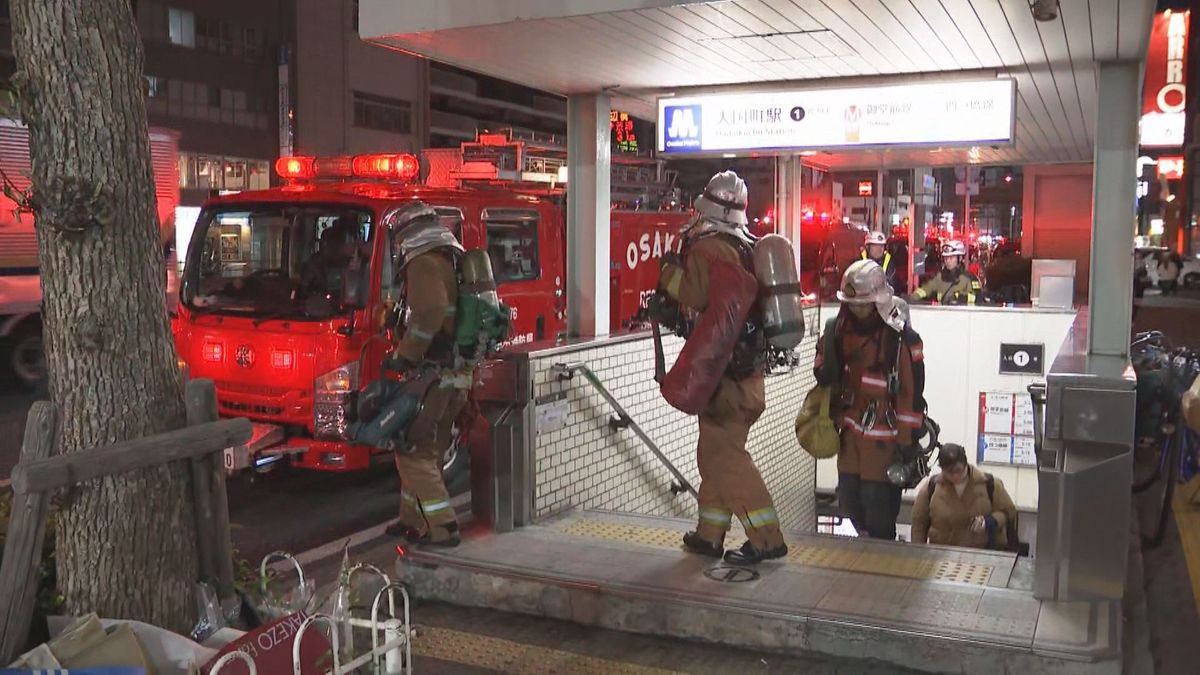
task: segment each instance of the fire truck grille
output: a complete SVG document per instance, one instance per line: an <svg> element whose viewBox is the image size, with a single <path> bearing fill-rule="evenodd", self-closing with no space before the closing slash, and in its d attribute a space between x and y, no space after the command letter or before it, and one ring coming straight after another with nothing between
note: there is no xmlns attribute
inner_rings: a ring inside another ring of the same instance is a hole
<svg viewBox="0 0 1200 675"><path fill-rule="evenodd" d="M221 407L227 411L252 415L276 416L282 415L284 408L280 406L269 406L221 401Z"/></svg>
<svg viewBox="0 0 1200 675"><path fill-rule="evenodd" d="M290 390L286 388L237 382L225 381L216 381L215 384L219 391L224 392L256 395L278 397L288 394Z"/></svg>

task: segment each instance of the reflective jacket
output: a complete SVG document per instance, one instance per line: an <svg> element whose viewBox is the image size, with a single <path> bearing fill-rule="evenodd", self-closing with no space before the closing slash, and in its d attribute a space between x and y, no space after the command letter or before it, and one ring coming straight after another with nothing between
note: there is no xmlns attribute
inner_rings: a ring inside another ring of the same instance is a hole
<svg viewBox="0 0 1200 675"><path fill-rule="evenodd" d="M844 439L838 460L838 472L859 475L862 480L887 482L886 468L892 462L896 445L908 446L914 443L914 433L925 424L923 413L919 411L914 375L914 364L923 363L923 346L916 334L906 331L913 339L905 340L874 314L871 326L865 329L859 328L854 320L844 313L834 324L840 372L836 382L823 382L821 371L825 359L823 339L818 341L815 365L819 384L832 386L830 414ZM896 364L897 390L894 395L887 388L893 360ZM868 410L874 406L874 420L869 419ZM847 443L848 436L853 436L856 442Z"/></svg>
<svg viewBox="0 0 1200 675"><path fill-rule="evenodd" d="M979 279L961 267L948 279L945 270L935 275L919 287L911 296L912 302L936 302L940 304L975 304L982 288Z"/></svg>
<svg viewBox="0 0 1200 675"><path fill-rule="evenodd" d="M918 489L912 512L912 542L982 548L1004 549L1007 544L1006 527L1010 519L1016 518L1016 508L1001 480L992 476L993 494L989 500L987 485L988 475L971 465L967 484L960 497L953 484L937 475L926 480ZM994 526L977 532L970 531L971 523L976 516L990 516L994 519ZM936 479L937 483L930 496L931 486Z"/></svg>

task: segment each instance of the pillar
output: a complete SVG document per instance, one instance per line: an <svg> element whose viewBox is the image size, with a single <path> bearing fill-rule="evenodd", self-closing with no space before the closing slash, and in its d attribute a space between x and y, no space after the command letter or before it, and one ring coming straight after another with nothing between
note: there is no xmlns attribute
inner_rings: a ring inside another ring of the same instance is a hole
<svg viewBox="0 0 1200 675"><path fill-rule="evenodd" d="M800 265L801 229L803 216L802 199L802 157L794 156L780 156L776 158L776 185L777 223L775 231L785 237L791 242L798 266ZM749 197L751 204L767 196L757 197L751 193Z"/></svg>
<svg viewBox="0 0 1200 675"><path fill-rule="evenodd" d="M568 97L568 183L566 247L567 330L572 337L606 336L610 328L610 114L610 97L606 94L580 94Z"/></svg>
<svg viewBox="0 0 1200 675"><path fill-rule="evenodd" d="M1089 286L1088 353L1098 355L1123 356L1128 353L1132 316L1132 293L1133 277L1132 242L1136 201L1136 185L1132 172L1137 156L1141 63L1122 61L1098 63L1098 96L1093 181L1093 215Z"/></svg>

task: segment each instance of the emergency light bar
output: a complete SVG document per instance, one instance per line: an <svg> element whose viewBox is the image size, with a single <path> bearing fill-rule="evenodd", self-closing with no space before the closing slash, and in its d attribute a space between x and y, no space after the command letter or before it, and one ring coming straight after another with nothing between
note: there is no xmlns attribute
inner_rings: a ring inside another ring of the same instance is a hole
<svg viewBox="0 0 1200 675"><path fill-rule="evenodd" d="M369 178L410 181L416 178L420 172L420 162L414 154L368 154L362 155L319 158L307 156L292 156L280 157L275 164L275 170L280 177L289 180L308 180L316 178Z"/></svg>

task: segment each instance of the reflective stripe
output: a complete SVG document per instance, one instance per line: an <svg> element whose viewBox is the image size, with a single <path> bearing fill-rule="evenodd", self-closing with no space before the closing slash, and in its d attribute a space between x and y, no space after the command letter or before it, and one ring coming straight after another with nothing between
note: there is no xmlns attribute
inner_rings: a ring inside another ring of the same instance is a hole
<svg viewBox="0 0 1200 675"><path fill-rule="evenodd" d="M976 299L976 295L973 293L967 293L967 303L970 304L974 304Z"/></svg>
<svg viewBox="0 0 1200 675"><path fill-rule="evenodd" d="M765 508L749 512L739 518L745 527L754 527L759 528L772 525L778 525L779 522L777 514L773 508Z"/></svg>
<svg viewBox="0 0 1200 675"><path fill-rule="evenodd" d="M923 299L928 296L928 292L923 288L919 288L913 293L914 297Z"/></svg>
<svg viewBox="0 0 1200 675"><path fill-rule="evenodd" d="M441 501L429 503L425 502L421 502L421 509L427 514L450 508L451 505L449 500L443 500Z"/></svg>
<svg viewBox="0 0 1200 675"><path fill-rule="evenodd" d="M862 385L876 387L882 390L887 388L887 381L883 379L872 377L864 374L861 378Z"/></svg>
<svg viewBox="0 0 1200 675"><path fill-rule="evenodd" d="M897 420L900 425L917 428L923 425L923 419L921 415L915 413L901 412L897 411Z"/></svg>
<svg viewBox="0 0 1200 675"><path fill-rule="evenodd" d="M912 361L917 362L923 360L923 346L919 344L910 349Z"/></svg>
<svg viewBox="0 0 1200 675"><path fill-rule="evenodd" d="M451 305L446 308L446 315L451 316L456 315L457 309L457 305Z"/></svg>
<svg viewBox="0 0 1200 675"><path fill-rule="evenodd" d="M415 497L407 492L402 492L401 495L402 500L406 502L414 505L417 501Z"/></svg>
<svg viewBox="0 0 1200 675"><path fill-rule="evenodd" d="M700 519L723 528L728 529L731 523L732 516L731 512L727 510L717 509L702 508L699 512Z"/></svg>
<svg viewBox="0 0 1200 675"><path fill-rule="evenodd" d="M843 425L851 428L862 437L873 439L882 439L886 440L895 439L898 435L898 431L887 427L879 428L879 422L876 423L876 427L868 430L863 428L857 421L847 416L843 418Z"/></svg>
<svg viewBox="0 0 1200 675"><path fill-rule="evenodd" d="M434 337L434 333L426 332L414 326L409 328L409 335L416 339L429 341Z"/></svg>

